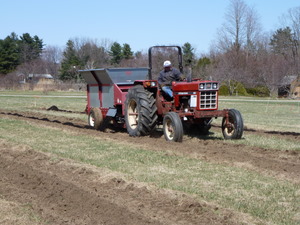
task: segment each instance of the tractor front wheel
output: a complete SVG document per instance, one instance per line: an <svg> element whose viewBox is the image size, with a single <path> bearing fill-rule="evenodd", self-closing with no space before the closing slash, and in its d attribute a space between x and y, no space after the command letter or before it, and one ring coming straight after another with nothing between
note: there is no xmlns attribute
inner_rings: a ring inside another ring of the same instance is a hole
<svg viewBox="0 0 300 225"><path fill-rule="evenodd" d="M237 110L233 109L229 109L228 114L228 122L225 120L227 120L226 117L223 118L222 123L222 132L225 139L241 139L241 136L242 138L244 128L243 119L240 112Z"/></svg>
<svg viewBox="0 0 300 225"><path fill-rule="evenodd" d="M98 108L91 108L90 112L88 116L88 124L92 127L93 127L97 130L104 130L103 127L103 116L101 110Z"/></svg>
<svg viewBox="0 0 300 225"><path fill-rule="evenodd" d="M183 127L182 122L178 114L174 112L169 112L164 116L163 123L163 129L165 138L167 141L182 142L183 134Z"/></svg>

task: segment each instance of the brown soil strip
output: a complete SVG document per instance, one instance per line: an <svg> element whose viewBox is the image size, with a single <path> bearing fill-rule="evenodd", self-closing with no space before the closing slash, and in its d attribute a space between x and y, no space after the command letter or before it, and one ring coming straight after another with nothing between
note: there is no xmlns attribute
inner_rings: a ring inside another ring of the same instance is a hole
<svg viewBox="0 0 300 225"><path fill-rule="evenodd" d="M12 145L0 140L0 194L1 198L30 208L39 219L38 224L101 224L112 225L121 224L125 225L142 224L240 224L247 221L246 217L237 214L205 203L199 202L188 196L175 192L161 190L138 183L125 181L120 175L87 165L75 163L70 160L55 158L49 154L37 152L27 147L18 145ZM6 220L6 224L13 224Z"/></svg>
<svg viewBox="0 0 300 225"><path fill-rule="evenodd" d="M134 138L129 136L125 130L112 130L108 129L106 132L102 132L94 130L82 121L68 118L45 115L41 113L23 112L15 112L1 111L0 116L6 116L39 123L48 126L57 127L84 134L94 136L101 139L111 140L143 148L154 151L164 151L168 154L182 155L186 157L195 158L212 162L234 166L256 171L265 174L288 180L295 183L300 183L300 179L299 175L300 169L300 151L265 149L242 145L232 144L223 140L217 139L203 139L186 135L184 136L183 143L172 143L165 141L162 132L158 131L151 136ZM270 133L266 134L264 135L274 135L280 138L288 134ZM250 132L246 130L245 133Z"/></svg>

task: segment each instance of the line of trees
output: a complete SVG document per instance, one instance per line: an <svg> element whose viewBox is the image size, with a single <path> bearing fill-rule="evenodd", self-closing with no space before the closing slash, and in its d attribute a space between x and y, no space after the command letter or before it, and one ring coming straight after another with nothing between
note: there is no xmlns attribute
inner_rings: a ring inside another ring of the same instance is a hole
<svg viewBox="0 0 300 225"><path fill-rule="evenodd" d="M286 77L293 75L300 77L300 51L299 47L300 43L300 7L290 9L284 17L282 24L282 28L280 28L270 35L263 32L260 24L259 17L255 9L250 7L242 0L231 0L225 16L226 20L218 32L218 37L212 45L210 53L201 57L196 67L203 77L211 77L226 84L230 95L235 94L242 83L247 88L262 87L266 87L270 93L276 94L278 87L282 84L282 80Z"/></svg>
<svg viewBox="0 0 300 225"><path fill-rule="evenodd" d="M282 18L282 26L270 35L264 32L260 23L259 16L255 9L247 5L244 0L231 0L225 15L225 22L218 31L217 37L211 46L210 52L199 57L195 53L195 49L188 41L182 46L184 65L186 74L190 73L196 78L220 80L228 89L229 94L235 94L241 85L249 88L266 87L271 94L276 92L284 77L292 75L300 76L300 7L290 9ZM0 40L0 74L20 73L24 74L35 73L50 73L55 77L62 80L70 80L81 81L78 69L87 69L109 67L148 67L148 61L147 52L133 52L130 45L126 43L122 44L105 39L100 42L96 40L74 38L67 41L65 49L53 46L45 46L42 40L37 36L32 36L27 33L19 37L14 32L3 40ZM153 64L156 68L155 72L161 69L162 62L167 58L176 63L175 49L157 50L153 55Z"/></svg>
<svg viewBox="0 0 300 225"><path fill-rule="evenodd" d="M106 42L100 46L97 41L86 39L74 39L67 42L67 46L63 52L63 59L61 63L61 68L59 72L59 78L63 80L67 80L76 79L78 82L81 79L78 72L78 69L88 69L114 66L115 67L122 65L126 66L130 62L127 62L135 58L129 44L125 43L121 46L118 42L114 42L110 44Z"/></svg>
<svg viewBox="0 0 300 225"><path fill-rule="evenodd" d="M37 36L31 37L29 33L24 33L22 36L18 37L15 33L11 33L11 35L7 36L4 40L0 40L0 73L6 74L13 71L20 65L24 63L27 63L40 57L44 46L42 39Z"/></svg>

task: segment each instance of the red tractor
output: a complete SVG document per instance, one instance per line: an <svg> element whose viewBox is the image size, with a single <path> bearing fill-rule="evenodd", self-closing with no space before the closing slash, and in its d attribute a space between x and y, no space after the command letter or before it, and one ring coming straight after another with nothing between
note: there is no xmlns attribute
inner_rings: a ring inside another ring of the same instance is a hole
<svg viewBox="0 0 300 225"><path fill-rule="evenodd" d="M183 126L189 126L196 127L198 131L205 134L209 131L213 118L222 117L222 132L225 139L241 139L243 132L243 120L239 111L234 109L228 109L218 110L218 97L219 83L215 81L195 79L172 83L172 87L174 99L171 101L165 98L159 87L157 80L152 79L152 49L167 47L177 48L178 52L179 71L183 72L182 61L182 52L180 46L154 46L149 49L149 68L121 68L82 70L80 72L87 83L87 97L88 103L86 109L89 125L103 131L110 122L113 126L126 128L130 136L141 136L148 135L155 129L157 125L163 125L163 132L166 140L170 141L181 142L183 137Z"/></svg>

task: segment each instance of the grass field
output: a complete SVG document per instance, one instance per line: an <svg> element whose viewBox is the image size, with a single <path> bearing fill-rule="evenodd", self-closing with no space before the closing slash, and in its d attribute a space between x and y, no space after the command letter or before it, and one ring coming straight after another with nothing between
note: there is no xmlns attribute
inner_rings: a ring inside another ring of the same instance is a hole
<svg viewBox="0 0 300 225"><path fill-rule="evenodd" d="M53 161L56 157L62 157L119 172L130 179L152 184L158 187L174 190L193 195L202 200L251 216L257 224L300 224L300 185L243 168L208 162L191 157L168 154L164 152L150 151L134 146L114 142L110 140L103 140L99 141L97 137L78 134L67 131L18 120L5 118L0 118L0 138L14 144L28 146L35 150L53 154ZM241 111L247 129L260 129L269 131L292 132L300 134L300 110L299 101L281 101L266 99L258 99L266 101L257 101L253 98L221 98L219 108L235 108ZM45 114L63 116L86 121L86 114L54 112L44 110L53 105L61 109L80 112L84 111L86 103L85 93L50 93L46 95L40 93L0 92L1 109L9 110L34 112L38 111ZM283 151L288 150L300 151L300 143L296 140L265 137L247 133L242 140L229 142L232 146L236 144ZM222 138L220 133L214 135L218 140ZM27 95L26 97L16 96L3 96L6 95ZM215 124L220 124L220 119L216 119ZM56 96L71 96L75 96L61 98Z"/></svg>
<svg viewBox="0 0 300 225"><path fill-rule="evenodd" d="M247 129L260 129L273 132L273 131L282 132L291 132L300 133L300 101L289 101L257 98L233 97L221 97L219 103L219 109L228 108L234 108L239 110L242 114L246 130ZM41 92L26 92L14 91L12 92L6 91L4 92L0 92L1 108L3 109L21 111L38 111L45 114L69 117L79 119L83 121L87 120L87 116L83 114L48 111L44 110L55 104L60 109L78 112L83 112L85 108L86 104L85 92L50 92L46 95ZM254 134L248 133L242 141L243 144L265 148L279 149L284 150L300 150L300 145L297 141L274 138L267 138L263 136L258 136ZM221 120L222 119L218 118L213 123L220 126ZM215 133L216 138L222 138L221 133ZM241 140L237 143L240 144Z"/></svg>
<svg viewBox="0 0 300 225"><path fill-rule="evenodd" d="M222 97L221 95L219 103L219 109L228 108L234 108L239 110L242 114L246 127L252 129L260 129L274 131L295 132L300 134L300 100L291 101L282 99L278 100L266 98L236 97ZM80 112L84 111L86 104L86 92L49 92L45 95L43 92L31 91L27 92L17 91L0 91L1 108L10 110L31 111L48 108L53 105L55 105L61 109Z"/></svg>
<svg viewBox="0 0 300 225"><path fill-rule="evenodd" d="M229 98L231 99L221 97L219 108L235 108L241 111L247 127L257 129L277 131L287 131L300 133L300 100L286 100L282 99L278 100L267 99L247 98Z"/></svg>
<svg viewBox="0 0 300 225"><path fill-rule="evenodd" d="M242 114L246 130L247 129L259 129L274 132L289 132L300 133L300 101L290 101L256 98L220 97L219 109L228 108L234 108L239 110ZM38 111L44 114L62 116L79 119L83 121L87 121L87 116L84 114L49 111L44 110L55 104L60 109L78 112L83 112L87 103L84 92L49 92L46 96L41 92L7 92L0 92L1 108L3 109L21 111ZM263 136L258 136L254 134L247 133L242 141L239 141L238 144L244 143L243 144L265 148L269 148L283 150L300 150L300 145L297 141L274 138L267 138ZM221 125L221 118L219 118L214 121L215 125ZM221 133L215 133L215 138L222 138Z"/></svg>
<svg viewBox="0 0 300 225"><path fill-rule="evenodd" d="M148 151L133 147L121 145L110 141L104 141L98 142L92 137L78 135L54 129L47 128L21 121L9 120L0 120L0 138L7 140L12 143L26 145L32 148L40 151L49 152L60 157L68 158L85 163L102 167L125 174L130 177L142 182L154 184L162 188L166 188L196 195L207 201L218 203L224 207L228 207L248 214L263 221L281 224L292 224L299 205L299 186L288 182L276 180L276 179L243 169L209 163L200 160L183 157L173 156L169 156L164 153Z"/></svg>

